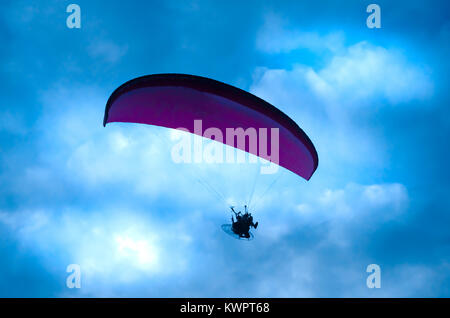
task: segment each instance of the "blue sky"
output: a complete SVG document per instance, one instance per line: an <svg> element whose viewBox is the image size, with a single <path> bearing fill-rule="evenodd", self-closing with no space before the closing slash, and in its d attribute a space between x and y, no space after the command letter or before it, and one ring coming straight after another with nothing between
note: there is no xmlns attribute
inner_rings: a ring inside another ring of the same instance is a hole
<svg viewBox="0 0 450 318"><path fill-rule="evenodd" d="M369 29L365 26L367 1L81 1L82 26L80 30L66 28L66 1L3 1L0 14L1 60L0 118L0 297L82 297L450 297L449 175L449 77L450 9L444 1L380 1L382 29ZM233 202L240 202L243 193L248 193L252 167L180 165L170 159L171 132L148 126L114 124L102 128L104 107L109 94L122 83L137 76L164 72L193 74L210 77L245 89L274 104L293 118L313 140L319 155L319 167L309 183L286 171L264 196L264 190L271 180L258 180L258 204L252 212L260 224L252 242L240 242L225 235L219 227L229 219L228 207L195 181L199 173ZM66 266L73 263L82 266L82 289L66 288ZM382 273L381 289L366 288L366 266L379 263Z"/></svg>

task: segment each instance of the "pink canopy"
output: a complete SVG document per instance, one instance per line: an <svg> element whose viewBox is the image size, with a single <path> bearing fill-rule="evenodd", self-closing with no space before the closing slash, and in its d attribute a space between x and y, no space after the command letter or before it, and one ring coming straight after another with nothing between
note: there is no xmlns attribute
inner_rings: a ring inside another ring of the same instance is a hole
<svg viewBox="0 0 450 318"><path fill-rule="evenodd" d="M308 181L318 166L318 156L314 146L309 138L297 124L281 111L265 101L245 91L218 81L202 77L182 74L155 74L134 79L125 83L114 91L107 102L103 124L114 122L127 122L154 125L175 129L184 128L197 135L203 135L208 128L216 128L223 132L223 142L237 148L278 164L304 178ZM227 128L236 129L241 128L246 132L253 128L260 133L267 129L267 146L261 145L261 138L254 148L247 142L243 143L225 140ZM205 136L220 141L216 136ZM279 153L270 153L272 149ZM201 121L201 129L199 130L199 121ZM277 142L277 147L271 143Z"/></svg>

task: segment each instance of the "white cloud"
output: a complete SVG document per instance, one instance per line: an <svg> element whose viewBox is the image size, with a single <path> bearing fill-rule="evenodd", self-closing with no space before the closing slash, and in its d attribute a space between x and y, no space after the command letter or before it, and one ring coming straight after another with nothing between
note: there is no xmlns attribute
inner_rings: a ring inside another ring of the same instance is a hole
<svg viewBox="0 0 450 318"><path fill-rule="evenodd" d="M331 95L340 100L344 106L347 100L353 104L370 104L371 101L384 98L393 104L430 97L433 92L433 85L426 70L410 63L399 53L394 50L389 50L382 47L373 46L365 42L361 42L348 48L347 52L342 55L336 55L327 66L317 72L310 71L306 79L318 95Z"/></svg>
<svg viewBox="0 0 450 318"><path fill-rule="evenodd" d="M128 51L128 45L119 45L111 41L103 40L99 40L90 44L88 48L88 52L92 57L99 58L105 61L105 62L113 64L118 62Z"/></svg>
<svg viewBox="0 0 450 318"><path fill-rule="evenodd" d="M120 209L97 211L83 211L71 209L66 209L62 211L36 210L0 211L0 224L4 225L13 231L15 237L21 246L39 253L43 264L57 276L61 276L68 264L73 263L80 265L85 284L81 293L90 295L100 292L102 284L113 286L142 281L144 276L148 279L183 273L190 262L190 255L191 241L189 237L194 227L182 225L177 219L161 224L158 218L146 216L152 214ZM192 219L187 217L184 224L189 224Z"/></svg>
<svg viewBox="0 0 450 318"><path fill-rule="evenodd" d="M155 247L150 244L149 240L141 239L134 239L128 235L121 235L119 234L115 236L115 240L117 244L117 251L120 257L131 259L136 259L139 266L146 268L147 267L156 264L158 260L158 253Z"/></svg>
<svg viewBox="0 0 450 318"><path fill-rule="evenodd" d="M300 65L294 66L291 71L279 70L266 70L263 77L272 77L272 72L275 77L288 76L290 81L308 90L322 101L327 102L339 103L342 107L367 105L371 105L376 100L385 99L390 103L395 104L418 99L423 100L433 95L433 86L428 69L408 62L402 54L394 49L388 49L362 42L346 47L343 33L337 32L326 34L308 31L300 31L290 26L278 16L272 14L266 16L266 20L259 33L256 44L258 49L268 53L287 53L296 49L308 49L316 52L325 51L331 53L331 60L321 69L315 70L310 67ZM276 87L277 83L270 83ZM305 83L299 85L298 81ZM288 88L294 86L289 84Z"/></svg>
<svg viewBox="0 0 450 318"><path fill-rule="evenodd" d="M365 185L354 183L350 183L343 187L333 189L327 188L327 180L319 180L317 186L313 187L309 184L301 186L297 183L290 181L280 186L275 190L266 194L264 204L258 206L257 213L258 219L265 228L258 235L258 240L264 240L275 241L302 231L306 228L310 227L327 229L327 234L321 237L327 244L345 246L351 246L355 228L359 231L370 231L387 222L398 221L409 208L409 197L407 189L404 185L397 183L375 184ZM291 189L283 190L290 185Z"/></svg>
<svg viewBox="0 0 450 318"><path fill-rule="evenodd" d="M402 212L406 211L409 202L407 190L404 185L397 183L387 184L360 185L352 183L343 188L334 190L328 189L323 192L319 198L318 202L325 211L330 211L333 217L366 217L371 214L375 214L377 219L385 220L394 219Z"/></svg>
<svg viewBox="0 0 450 318"><path fill-rule="evenodd" d="M265 17L265 22L257 37L256 48L268 53L282 53L289 52L296 49L308 49L314 51L319 51L328 50L333 52L341 50L343 46L344 38L343 34L340 32L333 32L325 35L321 35L317 32L309 32L296 30L288 26L287 22L282 20L280 17L273 14L270 14Z"/></svg>
<svg viewBox="0 0 450 318"><path fill-rule="evenodd" d="M359 185L360 184L350 183L341 189L326 189L319 195L317 201L311 204L316 207L316 216L308 217L316 222L321 220L327 223L328 230L326 243L344 248L351 248L354 244L354 239L363 233L368 235L388 222L400 220L401 215L408 210L409 204L409 199L407 190L405 186L397 183L387 184Z"/></svg>
<svg viewBox="0 0 450 318"><path fill-rule="evenodd" d="M49 221L50 217L47 210L23 210L13 214L8 211L0 211L0 223L1 223L18 232L21 237L27 238L31 233L40 229L46 225Z"/></svg>
<svg viewBox="0 0 450 318"><path fill-rule="evenodd" d="M270 97L272 91L282 90L284 95L297 86L301 90L311 95L308 99L330 104L336 104L343 109L352 106L372 105L380 101L386 100L391 104L395 104L428 98L433 94L433 84L426 69L411 64L398 52L369 44L365 42L361 42L349 47L342 53L335 54L325 66L318 70L302 65L295 65L291 70L277 69L259 69L257 79L252 88L255 93ZM292 84L285 86L286 83Z"/></svg>

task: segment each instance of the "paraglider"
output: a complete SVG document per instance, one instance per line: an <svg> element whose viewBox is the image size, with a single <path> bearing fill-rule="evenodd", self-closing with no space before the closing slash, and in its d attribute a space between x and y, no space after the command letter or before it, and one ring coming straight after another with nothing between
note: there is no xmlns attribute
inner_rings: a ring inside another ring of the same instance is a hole
<svg viewBox="0 0 450 318"><path fill-rule="evenodd" d="M258 226L258 222L254 223L253 224L253 219L252 214L248 212L247 207L246 205L245 208L245 213L243 214L240 212L242 211L236 212L233 207L230 208L236 217L236 221L235 222L233 215L232 218L232 229L235 234L239 235L239 237L249 239L250 237L249 231L252 226L255 230Z"/></svg>
<svg viewBox="0 0 450 318"><path fill-rule="evenodd" d="M318 155L312 142L300 127L290 118L276 107L248 92L224 83L204 77L182 74L154 74L137 78L127 82L115 90L108 99L105 110L103 125L114 122L139 123L181 130L227 145L266 160L271 164L277 165L289 170L308 181L318 167ZM254 223L246 207L245 214L241 215L233 211L236 218L229 227L233 232L248 239L251 233L242 230L252 227L256 228L258 223Z"/></svg>

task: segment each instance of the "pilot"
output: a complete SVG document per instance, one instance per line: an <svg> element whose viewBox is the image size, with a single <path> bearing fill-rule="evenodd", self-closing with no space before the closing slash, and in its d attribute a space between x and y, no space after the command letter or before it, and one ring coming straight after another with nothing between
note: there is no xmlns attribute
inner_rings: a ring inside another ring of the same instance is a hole
<svg viewBox="0 0 450 318"><path fill-rule="evenodd" d="M249 213L246 205L243 207L245 208L245 212L244 216L246 223L249 226L251 226L255 228L256 229L258 225L258 222L254 223L253 222L253 218L251 214L252 213Z"/></svg>
<svg viewBox="0 0 450 318"><path fill-rule="evenodd" d="M247 207L246 205L245 208L245 214L243 214L242 216L241 211L237 212L234 210L234 207L231 207L231 210L235 213L236 217L236 221L240 226L249 228L251 226L256 229L258 225L258 222L254 223L253 222L253 218L251 214L251 213L248 212ZM232 215L232 221L234 224L234 219Z"/></svg>

